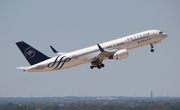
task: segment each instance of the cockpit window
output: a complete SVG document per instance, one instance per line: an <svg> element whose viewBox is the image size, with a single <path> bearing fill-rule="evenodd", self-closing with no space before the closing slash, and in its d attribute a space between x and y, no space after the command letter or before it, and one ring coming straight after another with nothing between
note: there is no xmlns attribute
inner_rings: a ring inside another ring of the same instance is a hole
<svg viewBox="0 0 180 110"><path fill-rule="evenodd" d="M159 34L162 34L164 32L160 31Z"/></svg>

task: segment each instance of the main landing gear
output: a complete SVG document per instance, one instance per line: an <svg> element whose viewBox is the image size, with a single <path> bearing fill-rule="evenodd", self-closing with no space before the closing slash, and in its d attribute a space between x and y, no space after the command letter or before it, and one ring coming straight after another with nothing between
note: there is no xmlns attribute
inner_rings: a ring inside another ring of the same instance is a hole
<svg viewBox="0 0 180 110"><path fill-rule="evenodd" d="M154 47L153 44L150 43L151 47L151 52L154 52L154 48L153 50Z"/></svg>
<svg viewBox="0 0 180 110"><path fill-rule="evenodd" d="M105 65L102 63L100 64L99 64L96 66L90 66L91 70L92 69L95 67L98 67L96 68L101 69L102 66L102 69Z"/></svg>

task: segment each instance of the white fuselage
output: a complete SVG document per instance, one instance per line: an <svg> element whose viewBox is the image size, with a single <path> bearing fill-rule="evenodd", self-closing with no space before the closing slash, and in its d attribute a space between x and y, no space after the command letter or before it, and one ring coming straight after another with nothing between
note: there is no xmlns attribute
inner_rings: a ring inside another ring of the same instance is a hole
<svg viewBox="0 0 180 110"><path fill-rule="evenodd" d="M95 46L92 46L78 50L61 55L53 57L49 59L31 66L25 69L24 71L32 72L45 71L49 71L63 69L82 64L86 63L90 63L94 57L98 56L101 52L96 44ZM163 39L167 37L167 34L165 33L160 33L159 34L160 30L150 30L131 35L121 38L106 42L99 44L105 51L119 50L123 49L127 49L127 50L135 48L141 46L149 44L154 44L159 42Z"/></svg>

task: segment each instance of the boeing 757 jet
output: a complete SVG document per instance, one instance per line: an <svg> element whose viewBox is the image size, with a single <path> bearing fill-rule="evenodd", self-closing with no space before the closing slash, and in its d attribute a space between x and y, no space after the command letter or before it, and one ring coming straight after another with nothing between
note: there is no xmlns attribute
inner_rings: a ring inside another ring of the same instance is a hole
<svg viewBox="0 0 180 110"><path fill-rule="evenodd" d="M89 63L91 63L90 69L96 68L100 69L106 66L102 63L102 61L107 59L112 60L112 59L119 60L128 57L128 50L142 46L149 44L151 48L151 52L154 52L154 47L153 45L160 42L167 37L167 34L160 30L149 30L147 31L146 31L131 35L113 40L85 48L66 53L59 52L51 46L50 46L53 52L57 54L57 56L53 57L49 57L44 54L26 43L23 41L16 42L16 44L19 48L24 56L27 60L29 62L30 66L18 67L18 69L23 69L23 71L28 72L37 72L50 71L63 69L68 68L82 64Z"/></svg>

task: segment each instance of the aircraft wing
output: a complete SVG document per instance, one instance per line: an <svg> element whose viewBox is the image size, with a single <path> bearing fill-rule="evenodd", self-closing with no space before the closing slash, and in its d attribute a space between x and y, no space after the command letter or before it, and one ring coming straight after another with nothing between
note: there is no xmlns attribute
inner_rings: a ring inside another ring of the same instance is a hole
<svg viewBox="0 0 180 110"><path fill-rule="evenodd" d="M108 51L104 51L104 49L98 44L97 44L101 52L98 56L95 56L95 57L91 59L91 63L94 64L92 63L96 64L101 63L104 59L108 58L114 54L115 52L119 50L120 49L112 49Z"/></svg>
<svg viewBox="0 0 180 110"><path fill-rule="evenodd" d="M102 52L97 56L92 59L92 61L99 60L103 60L114 54L116 52L109 52L106 51Z"/></svg>

